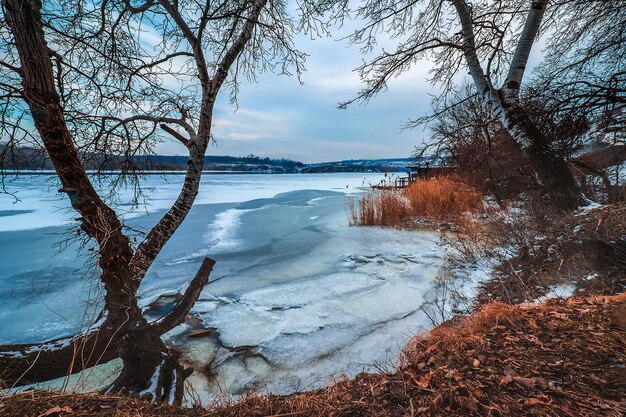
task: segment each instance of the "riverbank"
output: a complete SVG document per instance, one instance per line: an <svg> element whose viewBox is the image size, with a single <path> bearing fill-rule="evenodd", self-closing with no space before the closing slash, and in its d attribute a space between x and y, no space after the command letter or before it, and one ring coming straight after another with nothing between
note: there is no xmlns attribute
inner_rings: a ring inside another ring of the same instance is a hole
<svg viewBox="0 0 626 417"><path fill-rule="evenodd" d="M86 394L65 396L41 391L4 398L0 414L23 407L25 415L64 415L207 415L211 416L344 415L526 415L603 415L624 408L624 320L626 309L622 286L589 286L605 273L617 276L624 271L624 257L620 255L625 233L623 205L588 208L560 219L540 234L518 210L501 211L496 217L473 217L463 225L480 226L475 234L462 233L455 251L466 256L459 258L467 279L459 281L452 270L452 282L471 286L479 298L471 315L457 317L411 339L416 323L428 328L458 312L450 303L453 295L443 279L440 295L437 281L430 281L445 264L435 234L395 229L346 227L344 196L334 192L315 193L303 190L220 208L209 228L210 247L220 247L214 239L224 227L214 227L238 213L237 227L259 237L267 219L298 219L265 243L243 238L244 247L222 244L229 255L240 254L247 263L234 280L220 279L216 284L223 295L215 296L216 286L201 298L195 312L203 332L198 339L189 339L190 327L170 336L176 345L186 345L196 371L188 397L198 408L175 409L127 399ZM204 254L174 253L159 269L162 280L170 267L172 274L166 281L173 283L181 266ZM507 281L494 263L480 270L486 253L504 255L514 274ZM555 284L582 283L589 291L556 294ZM338 362L346 374L343 380L329 384ZM194 229L208 221L203 209L188 226ZM517 279L521 289L534 289L515 299L510 298ZM536 281L538 276L554 277L539 290ZM572 293L585 296L567 300L543 300L555 296L569 297ZM250 269L249 254L256 253L255 264L263 269ZM280 244L297 236L298 246ZM294 257L285 258L285 250L294 246ZM152 301L160 297L146 297L143 301L153 309ZM511 237L519 237L522 245L512 245ZM277 245L278 252L259 250ZM303 252L303 242L313 245ZM230 229L229 239L239 236ZM609 247L619 252L602 252Z"/></svg>
<svg viewBox="0 0 626 417"><path fill-rule="evenodd" d="M181 408L152 404L143 400L87 394L65 395L42 391L33 391L3 398L0 407L0 416L139 416L143 417L172 416L352 416L477 415L620 416L626 411L626 295L577 298L566 300L552 300L539 304L514 306L498 303L487 304L473 315L439 326L427 334L415 337L404 350L403 363L395 372L379 374L362 373L352 380L343 380L319 390L285 396L265 395L251 395L229 404L215 404L208 408Z"/></svg>

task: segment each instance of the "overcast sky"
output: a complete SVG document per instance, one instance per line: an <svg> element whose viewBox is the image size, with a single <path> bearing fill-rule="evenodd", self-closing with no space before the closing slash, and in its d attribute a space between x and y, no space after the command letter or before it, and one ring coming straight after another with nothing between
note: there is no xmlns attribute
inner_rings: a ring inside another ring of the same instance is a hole
<svg viewBox="0 0 626 417"><path fill-rule="evenodd" d="M409 157L416 144L420 143L429 133L420 128L402 132L402 123L409 118L423 115L430 110L430 93L435 92L427 81L427 63L405 74L391 83L387 92L381 94L365 105L354 104L346 110L337 110L336 103L352 98L360 88L359 75L353 71L363 60L357 47L349 47L346 41L337 40L350 30L346 28L337 31L334 37L312 40L303 35L298 37L297 48L309 54L306 65L307 70L301 78L305 85L300 85L295 77L278 76L264 73L255 84L243 84L238 95L238 109L228 102L227 91L222 92L214 113L214 136L217 144L208 150L209 154L243 156L251 153L263 156L294 159L304 162L331 161L345 159L402 157ZM161 154L185 154L186 150L174 142L161 144L157 150Z"/></svg>

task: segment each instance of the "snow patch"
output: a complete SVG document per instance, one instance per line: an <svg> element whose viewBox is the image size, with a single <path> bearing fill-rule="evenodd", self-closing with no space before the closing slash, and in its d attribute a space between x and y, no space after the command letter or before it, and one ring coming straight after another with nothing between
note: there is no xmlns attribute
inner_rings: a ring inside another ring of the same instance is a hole
<svg viewBox="0 0 626 417"><path fill-rule="evenodd" d="M150 385L139 393L139 397L142 397L147 394L152 394L151 402L155 403L156 397L156 389L158 385L161 369L164 363L163 359L157 367L156 367L155 371L152 376L150 381Z"/></svg>
<svg viewBox="0 0 626 417"><path fill-rule="evenodd" d="M535 303L539 303L550 299L557 298L561 298L566 299L572 296L576 290L576 285L573 283L566 283L562 284L558 284L550 287L549 291L543 296L537 299Z"/></svg>
<svg viewBox="0 0 626 417"><path fill-rule="evenodd" d="M209 232L204 237L205 242L211 247L211 252L217 253L235 250L243 245L243 241L237 238L237 233L241 223L241 218L242 214L251 210L229 209L217 215L214 221L211 223Z"/></svg>
<svg viewBox="0 0 626 417"><path fill-rule="evenodd" d="M579 212L577 214L578 216L583 215L594 209L597 209L603 207L603 205L597 203L591 200L584 196L583 195L584 202L585 200L586 205L579 208Z"/></svg>

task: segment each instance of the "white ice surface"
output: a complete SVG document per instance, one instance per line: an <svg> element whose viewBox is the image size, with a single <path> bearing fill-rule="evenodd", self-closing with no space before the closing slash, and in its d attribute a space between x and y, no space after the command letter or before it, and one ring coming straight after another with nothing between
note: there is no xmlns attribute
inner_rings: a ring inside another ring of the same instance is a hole
<svg viewBox="0 0 626 417"><path fill-rule="evenodd" d="M383 229L338 227L331 221L323 226L334 230L329 239L309 250L286 261L243 272L236 280L253 282L262 286L240 286L219 301L209 285L192 311L202 318L206 326L218 328L220 345L226 348L251 347L253 355L232 355L222 358L217 368L217 378L209 383L199 374L194 375L193 382L204 394L203 399L208 401L221 394L243 393L248 389L259 388L281 393L322 386L341 373L352 376L363 370L372 370L377 363L394 363L401 347L411 335L431 325L420 309L442 264L441 252L434 234ZM194 360L200 364L210 363L221 348L211 343L195 344L191 347ZM289 277L288 281L267 279L263 276Z"/></svg>
<svg viewBox="0 0 626 417"><path fill-rule="evenodd" d="M345 193L355 192L357 188L376 184L382 179L382 174L340 173L336 174L203 174L200 191L194 204L236 203L261 198L270 198L277 194L302 189L332 190ZM76 214L71 209L70 203L65 194L56 192L61 186L54 175L33 175L23 174L16 178L9 177L5 185L7 193L0 194L0 232L7 231L26 230L68 224ZM126 219L169 208L179 194L185 175L147 175L140 180L141 187L148 199L139 199L139 206L133 208L131 202L135 189L131 187L116 189L115 198L105 199L118 208ZM105 197L108 193L110 182L105 179L101 181L94 181L94 185Z"/></svg>

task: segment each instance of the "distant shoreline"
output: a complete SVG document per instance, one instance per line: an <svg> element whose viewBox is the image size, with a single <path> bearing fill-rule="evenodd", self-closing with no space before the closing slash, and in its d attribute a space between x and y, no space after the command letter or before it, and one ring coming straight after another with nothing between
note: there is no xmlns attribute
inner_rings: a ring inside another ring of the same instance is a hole
<svg viewBox="0 0 626 417"><path fill-rule="evenodd" d="M125 172L120 170L110 171L101 171L87 170L87 174L94 174L99 173L104 175L125 173L130 175L134 174L139 175L183 175L187 172L183 170L164 170L166 171L158 170L139 170L132 172ZM5 176L10 175L56 175L56 171L52 170L6 170L2 172ZM283 174L283 172L236 171L205 170L201 174Z"/></svg>
<svg viewBox="0 0 626 417"><path fill-rule="evenodd" d="M215 170L203 170L202 175L221 175L244 174L257 175L261 174L282 175L330 174L347 173L361 174L384 173L384 171L365 170L361 171L354 171L348 170L344 171L322 172L301 172L257 171L247 171L243 170L239 171ZM146 175L183 175L187 172L183 170L169 170L165 171L145 170L139 170L134 172L112 171L99 171L87 170L87 174L92 174L111 175L124 173L128 175L135 175L139 176ZM56 171L50 170L5 170L0 173L4 176L37 175L56 175ZM393 173L403 173L403 171L386 171Z"/></svg>

